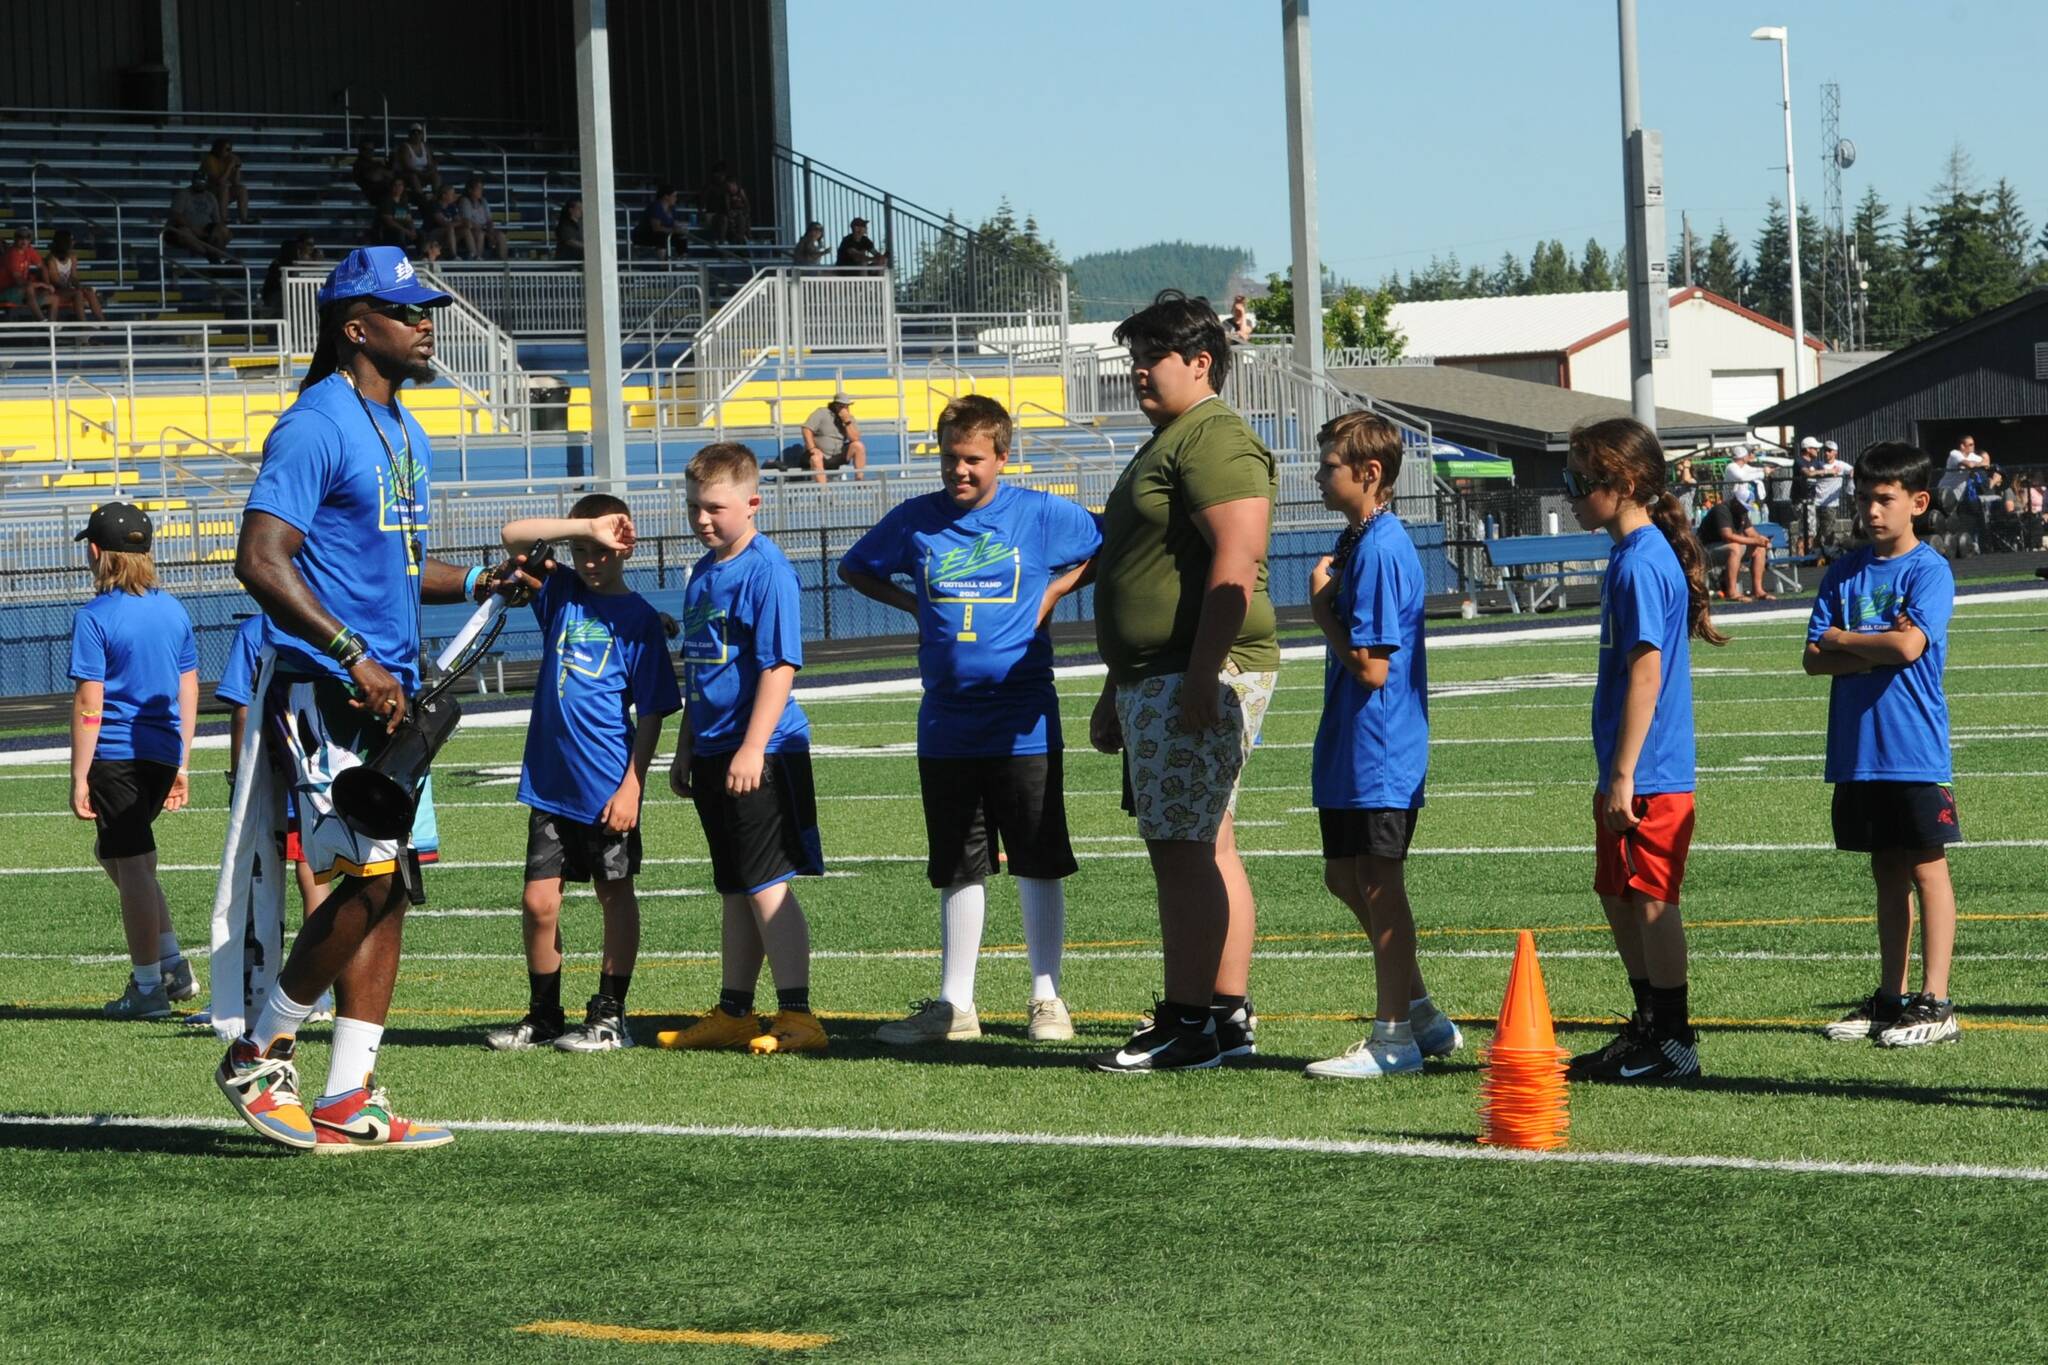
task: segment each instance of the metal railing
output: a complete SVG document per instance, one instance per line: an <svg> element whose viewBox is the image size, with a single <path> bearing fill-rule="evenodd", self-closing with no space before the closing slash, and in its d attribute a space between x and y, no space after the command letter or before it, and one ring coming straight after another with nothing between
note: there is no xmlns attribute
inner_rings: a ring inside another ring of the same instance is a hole
<svg viewBox="0 0 2048 1365"><path fill-rule="evenodd" d="M581 339L585 329L585 291L582 267L547 261L450 262L445 259L434 266L435 273L500 329L518 339ZM665 331L703 321L707 289L702 266L683 264L667 267L635 264L618 271L620 310L618 326L622 335L644 330L651 324Z"/></svg>
<svg viewBox="0 0 2048 1365"><path fill-rule="evenodd" d="M158 254L159 274L159 308L168 308L170 283L174 277L183 276L197 282L210 294L221 290L222 282L215 277L225 275L227 284L232 284L236 272L240 272L243 298L242 319L253 321L257 316L258 299L255 292L253 272L247 263L237 259L200 265L172 258L167 248Z"/></svg>
<svg viewBox="0 0 2048 1365"><path fill-rule="evenodd" d="M124 286L126 282L125 235L122 200L79 177L56 169L39 161L31 164L29 193L32 235L38 242L43 239L40 221L40 209L46 202L53 210L69 208L58 200L46 198L41 192L38 182L45 177L58 179L98 201L111 204L113 208L117 277ZM96 221L80 213L78 219L92 231L92 244L96 253L99 248L99 234L104 231Z"/></svg>

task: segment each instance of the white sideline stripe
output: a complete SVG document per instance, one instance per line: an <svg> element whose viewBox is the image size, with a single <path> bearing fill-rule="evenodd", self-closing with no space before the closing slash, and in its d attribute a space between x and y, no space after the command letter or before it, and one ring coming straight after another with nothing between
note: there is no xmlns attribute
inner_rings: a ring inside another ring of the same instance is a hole
<svg viewBox="0 0 2048 1365"><path fill-rule="evenodd" d="M917 1145L1244 1152L1354 1157L1365 1156L1543 1165L1572 1165L1733 1171L1753 1173L2048 1182L2048 1167L1868 1162L1635 1152L1540 1152L1445 1143L1186 1134L1102 1134L746 1125L604 1124L535 1120L451 1120L456 1131L520 1135L892 1143ZM0 1125L27 1128L241 1131L241 1122L223 1117L3 1114Z"/></svg>

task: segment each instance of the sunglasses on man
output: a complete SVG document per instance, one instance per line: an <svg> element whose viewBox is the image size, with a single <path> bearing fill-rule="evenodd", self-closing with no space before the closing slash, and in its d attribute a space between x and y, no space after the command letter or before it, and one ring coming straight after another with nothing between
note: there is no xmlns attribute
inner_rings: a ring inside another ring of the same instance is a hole
<svg viewBox="0 0 2048 1365"><path fill-rule="evenodd" d="M367 310L394 320L407 327L414 327L431 315L431 310L427 307L416 304L379 304Z"/></svg>

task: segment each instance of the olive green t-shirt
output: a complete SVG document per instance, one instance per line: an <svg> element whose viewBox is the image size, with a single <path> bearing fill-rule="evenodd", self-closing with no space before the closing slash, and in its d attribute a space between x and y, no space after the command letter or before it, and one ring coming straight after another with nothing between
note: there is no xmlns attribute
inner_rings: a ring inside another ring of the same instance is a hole
<svg viewBox="0 0 2048 1365"><path fill-rule="evenodd" d="M1209 399L1183 413L1144 444L1124 470L1104 506L1104 541L1097 560L1094 603L1099 651L1116 683L1187 670L1214 553L1192 514L1215 505L1257 497L1272 503L1278 498L1275 459L1240 415L1219 399ZM1267 564L1262 554L1248 611L1228 657L1246 671L1271 671L1280 666L1274 612L1267 588Z"/></svg>

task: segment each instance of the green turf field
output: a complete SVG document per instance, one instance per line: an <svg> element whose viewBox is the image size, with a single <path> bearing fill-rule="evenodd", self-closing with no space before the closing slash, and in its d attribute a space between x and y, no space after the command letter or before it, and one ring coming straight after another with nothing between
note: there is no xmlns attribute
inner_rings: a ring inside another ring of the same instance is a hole
<svg viewBox="0 0 2048 1365"><path fill-rule="evenodd" d="M1069 807L1083 870L1069 885L1068 996L1083 1034L1073 1045L1029 1046L1015 890L992 887L981 1041L908 1055L872 1043L873 1028L937 986L935 897L925 883L912 740L915 696L874 694L811 704L829 878L800 884L817 948L812 994L834 1035L829 1057L489 1055L479 1038L525 1006L516 911L525 820L512 801L523 731L475 728L454 737L435 773L445 858L415 919L379 1075L404 1111L458 1126L452 1149L334 1162L285 1155L236 1125L208 1078L220 1051L209 1032L97 1018L124 976L113 894L65 806L61 765L0 767L0 885L11 930L0 971L0 1249L0 1357L31 1359L247 1358L285 1348L373 1359L822 1359L1830 1360L2048 1358L2048 970L2044 602L2029 597L1967 606L1955 619L1948 676L1965 847L1952 859L1962 913L1954 988L1967 1031L1958 1045L1900 1052L1825 1043L1814 1030L1869 990L1876 970L1867 870L1831 849L1821 764L1827 685L1798 671L1799 622L1738 623L1728 649L1695 648L1701 811L1685 898L1705 1079L1679 1090L1575 1090L1565 1159L1500 1161L1475 1146L1478 1067L1517 928L1534 928L1566 1047L1604 1039L1628 996L1590 887L1590 639L1435 649L1432 780L1409 877L1432 991L1466 1025L1468 1049L1423 1077L1368 1084L1306 1082L1300 1067L1357 1039L1372 988L1356 926L1322 888L1307 770L1320 695L1319 664L1289 664L1238 808L1264 935L1252 978L1262 1020L1256 1064L1194 1075L1127 1078L1085 1073L1076 1058L1120 1039L1157 989L1157 924L1141 847L1117 806L1115 760L1069 748ZM694 814L663 790L647 806L643 955L630 1006L643 1040L716 997L717 912ZM193 809L158 823L172 912L187 943L204 942L225 817L225 782L200 772ZM595 986L596 912L586 896L564 914L572 1002ZM1078 742L1097 683L1063 681L1067 733ZM299 1063L309 1094L325 1076L325 1029L311 1029ZM655 1332L569 1336L519 1330L540 1322Z"/></svg>

